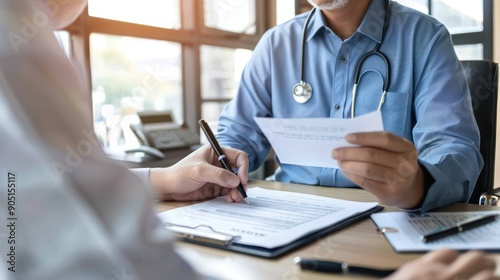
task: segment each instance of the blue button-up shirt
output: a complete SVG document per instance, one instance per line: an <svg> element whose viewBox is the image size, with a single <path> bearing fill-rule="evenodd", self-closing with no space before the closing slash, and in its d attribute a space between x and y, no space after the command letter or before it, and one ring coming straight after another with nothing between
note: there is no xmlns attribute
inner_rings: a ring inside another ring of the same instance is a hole
<svg viewBox="0 0 500 280"><path fill-rule="evenodd" d="M304 75L303 80L311 84L313 91L312 98L302 105L294 101L291 88L300 81L302 32L308 13L300 15L285 23L271 29L264 34L254 51L252 58L243 71L241 82L236 96L225 108L220 117L217 137L221 144L243 150L249 155L250 171L258 168L264 161L271 147L255 122L253 117L296 118L349 118L351 114L352 91L356 67L360 58L381 43L380 51L387 56L390 66L390 83L382 110L384 129L413 142L417 148L419 163L425 167L434 178L434 182L429 188L420 210L424 211L459 201L467 201L472 191L483 164L479 149L479 132L473 115L469 91L459 62L455 54L450 35L444 26L433 18L393 2L390 6L391 13L386 31L383 35L384 17L384 0L373 0L357 31L349 38L343 41L326 25L322 12L318 11L313 15L307 28L305 48ZM377 110L386 73L385 63L376 56L370 56L362 65L355 105L356 116ZM281 164L274 176L278 181L327 186L356 186L337 169Z"/></svg>

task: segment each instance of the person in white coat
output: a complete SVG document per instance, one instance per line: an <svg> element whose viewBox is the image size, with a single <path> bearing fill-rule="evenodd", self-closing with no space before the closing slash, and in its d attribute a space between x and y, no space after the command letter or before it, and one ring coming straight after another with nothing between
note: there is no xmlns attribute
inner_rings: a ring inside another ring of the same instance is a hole
<svg viewBox="0 0 500 280"><path fill-rule="evenodd" d="M85 93L85 87L55 39L51 22L72 9L81 11L81 6L71 6L79 1L52 1L54 14L47 13L46 6L37 6L35 1L0 0L0 155L1 192L0 215L2 221L8 221L9 228L2 224L0 231L0 258L10 279L122 279L121 275L127 275L136 279L194 279L198 277L188 264L173 251L173 238L156 216L153 207L154 193L164 200L199 200L226 195L229 202L242 200L235 187L242 181L246 186L247 174L247 159L244 153L228 149L224 150L233 165L241 170L237 176L219 167L211 146L204 146L172 167L153 170L150 175L151 187L146 186L137 176L107 158L93 133L90 112L81 100ZM39 2L45 5L48 1Z"/></svg>

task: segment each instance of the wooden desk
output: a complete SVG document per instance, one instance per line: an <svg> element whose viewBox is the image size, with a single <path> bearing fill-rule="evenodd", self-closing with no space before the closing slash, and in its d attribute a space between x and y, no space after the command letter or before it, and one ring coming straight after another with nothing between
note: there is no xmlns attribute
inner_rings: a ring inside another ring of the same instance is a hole
<svg viewBox="0 0 500 280"><path fill-rule="evenodd" d="M418 258L422 254L399 254L395 252L386 240L384 236L376 231L376 227L370 219L366 219L341 230L333 233L276 259L266 259L238 253L182 242L177 243L178 251L198 270L208 275L215 275L223 279L291 279L295 280L324 279L369 279L352 274L345 276L313 272L302 271L292 260L296 256L344 261L353 264L383 268L396 268L408 261ZM249 181L249 187L257 186L269 189L298 192L342 199L367 202L376 201L375 197L370 193L360 189L354 189L323 187L262 181ZM458 204L442 209L446 211L498 210L498 207L491 207L467 204ZM169 203L158 204L158 211L163 211L186 205L190 203ZM500 265L500 254L490 254L496 261ZM398 211L398 208L388 207L383 211ZM500 276L500 267L496 273Z"/></svg>

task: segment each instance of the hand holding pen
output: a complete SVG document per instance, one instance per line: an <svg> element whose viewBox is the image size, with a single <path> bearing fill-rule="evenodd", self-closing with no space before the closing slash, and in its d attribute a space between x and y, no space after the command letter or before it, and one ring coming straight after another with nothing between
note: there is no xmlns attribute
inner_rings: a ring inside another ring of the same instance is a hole
<svg viewBox="0 0 500 280"><path fill-rule="evenodd" d="M228 160L226 156L223 152L215 136L207 123L202 119L197 122L206 136L210 144L214 150L222 166L222 167L231 172L235 173L232 169L231 165ZM248 205L249 204L250 204L245 190L241 183L240 183L237 188L240 193Z"/></svg>
<svg viewBox="0 0 500 280"><path fill-rule="evenodd" d="M224 149L225 154L234 166L238 167L240 170L236 176L233 172L228 172L219 166L213 150L210 145L206 145L194 151L175 164L167 168L161 167L149 169L149 181L158 199L164 201L198 201L212 199L221 196L225 196L228 203L237 202L242 200L241 194L236 188L240 182L247 182L248 174L248 158L245 152L236 149L228 148Z"/></svg>

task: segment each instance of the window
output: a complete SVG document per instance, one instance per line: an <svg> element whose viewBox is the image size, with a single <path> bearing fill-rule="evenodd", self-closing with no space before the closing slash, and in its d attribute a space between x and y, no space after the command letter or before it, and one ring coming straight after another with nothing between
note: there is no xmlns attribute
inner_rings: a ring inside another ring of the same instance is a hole
<svg viewBox="0 0 500 280"><path fill-rule="evenodd" d="M90 53L94 122L96 129L100 130L101 135L105 134L108 146L115 147L123 145L139 144L129 129L131 124L140 122L136 112L145 111L171 111L178 122L183 123L182 92L181 45L177 43L164 41L121 36L105 35L92 32L90 36Z"/></svg>
<svg viewBox="0 0 500 280"><path fill-rule="evenodd" d="M202 117L215 126L222 108L234 97L241 73L261 35L269 27L266 18L256 16L266 14L267 0L145 0L141 1L123 0L88 0L88 10L73 24L60 33L63 45L68 46L68 54L73 53L90 74L88 80L91 87L95 129L104 144L111 148L139 145L129 128L130 124L138 123L137 112L149 110L172 111L176 121L199 133L197 122Z"/></svg>
<svg viewBox="0 0 500 280"><path fill-rule="evenodd" d="M239 33L251 34L255 34L256 27L255 0L234 0L230 1L226 0L204 0L204 25L207 27Z"/></svg>
<svg viewBox="0 0 500 280"><path fill-rule="evenodd" d="M276 24L280 24L292 18L295 14L296 9L294 1L286 0L276 0Z"/></svg>
<svg viewBox="0 0 500 280"><path fill-rule="evenodd" d="M180 18L180 0L143 0L139 1L127 0L88 0L88 13L90 16L139 24L172 29L178 29L181 27Z"/></svg>
<svg viewBox="0 0 500 280"><path fill-rule="evenodd" d="M58 42L64 51L66 55L66 56L70 57L70 36L68 32L64 31L54 31L54 34Z"/></svg>
<svg viewBox="0 0 500 280"><path fill-rule="evenodd" d="M444 24L452 35L456 53L461 60L480 59L492 59L493 55L492 43L492 25L493 21L492 8L492 0L397 0L402 4L418 10L434 17Z"/></svg>

